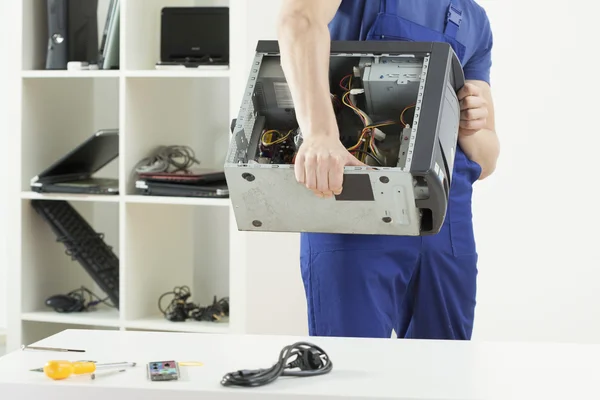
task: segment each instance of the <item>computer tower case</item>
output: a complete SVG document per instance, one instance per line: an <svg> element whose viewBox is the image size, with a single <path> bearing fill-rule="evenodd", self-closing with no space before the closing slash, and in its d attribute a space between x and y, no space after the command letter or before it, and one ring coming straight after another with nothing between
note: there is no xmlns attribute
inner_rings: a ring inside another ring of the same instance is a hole
<svg viewBox="0 0 600 400"><path fill-rule="evenodd" d="M343 193L330 199L319 198L296 181L294 170L294 156L302 144L302 134L296 120L293 101L281 66L278 41L260 41L257 46L238 116L232 123L232 137L226 159L225 170L237 226L242 231L345 233L409 236L423 236L438 233L446 217L460 118L460 110L457 92L464 84L464 75L460 62L450 46L444 43L389 41L332 41L331 46L330 69L330 91L342 142L348 150L367 165L363 167L345 167Z"/></svg>

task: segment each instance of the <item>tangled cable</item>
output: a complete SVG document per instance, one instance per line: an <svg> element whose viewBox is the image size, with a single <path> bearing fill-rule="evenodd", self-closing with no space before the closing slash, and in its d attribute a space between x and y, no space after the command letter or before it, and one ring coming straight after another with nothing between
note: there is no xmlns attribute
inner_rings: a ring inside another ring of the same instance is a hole
<svg viewBox="0 0 600 400"><path fill-rule="evenodd" d="M172 292L167 292L161 295L158 300L158 308L167 320L174 322L183 322L189 319L198 321L217 322L223 318L229 316L229 299L226 297L219 300L215 296L211 305L205 306L200 306L188 300L192 297L189 286L175 287ZM165 308L162 307L162 301L167 296L173 296L169 305Z"/></svg>
<svg viewBox="0 0 600 400"><path fill-rule="evenodd" d="M56 305L50 302L46 304L56 312L61 313L68 313L89 311L99 304L104 304L109 307L114 308L118 308L111 302L109 297L103 298L99 296L84 286L71 291L65 295L55 295L50 297L49 299L60 297L64 298L61 305Z"/></svg>
<svg viewBox="0 0 600 400"><path fill-rule="evenodd" d="M194 151L189 146L175 146L160 146L149 156L141 160L135 167L135 172L139 173L158 172L171 172L186 171L196 164L201 164L195 157Z"/></svg>

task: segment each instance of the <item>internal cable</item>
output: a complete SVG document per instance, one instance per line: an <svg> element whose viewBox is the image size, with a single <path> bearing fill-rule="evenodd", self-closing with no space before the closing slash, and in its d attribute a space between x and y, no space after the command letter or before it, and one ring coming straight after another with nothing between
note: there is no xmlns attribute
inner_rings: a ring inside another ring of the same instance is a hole
<svg viewBox="0 0 600 400"><path fill-rule="evenodd" d="M379 165L384 166L384 157L378 148L375 142L375 129L381 127L393 125L397 123L396 121L384 121L375 124L368 114L355 105L349 96L353 94L363 94L365 89L352 89L352 73L343 77L339 84L344 92L342 99L342 103L355 112L359 117L363 124L363 129L360 134L357 143L346 149L353 154L361 154L357 159L366 163L366 158L370 157L376 161Z"/></svg>
<svg viewBox="0 0 600 400"><path fill-rule="evenodd" d="M354 150L349 153L353 154L356 153L362 154L366 157L370 157L371 158L380 166L384 166L384 164L382 160L378 157L371 153L367 151L361 150Z"/></svg>
<svg viewBox="0 0 600 400"><path fill-rule="evenodd" d="M404 121L404 115L406 112L408 110L415 107L417 105L415 104L405 107L401 113L400 117L400 121L403 126L404 127L406 128L408 124Z"/></svg>
<svg viewBox="0 0 600 400"><path fill-rule="evenodd" d="M332 370L333 364L326 352L319 347L313 344L305 342L297 342L282 349L280 353L278 362L271 367L266 369L248 370L240 370L228 373L222 378L221 383L224 386L257 387L271 383L281 376L308 377L323 375L328 373Z"/></svg>
<svg viewBox="0 0 600 400"><path fill-rule="evenodd" d="M266 147L272 146L274 145L283 143L288 140L288 139L294 130L289 130L287 134L284 135L283 136L279 130L266 130L261 137L261 144ZM278 139L273 140L273 135L279 136Z"/></svg>

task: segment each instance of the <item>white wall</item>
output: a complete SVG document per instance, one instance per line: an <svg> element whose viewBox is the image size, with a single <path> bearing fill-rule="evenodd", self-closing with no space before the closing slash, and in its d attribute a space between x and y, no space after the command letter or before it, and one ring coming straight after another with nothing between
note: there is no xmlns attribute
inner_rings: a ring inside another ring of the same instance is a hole
<svg viewBox="0 0 600 400"><path fill-rule="evenodd" d="M8 192L4 186L0 190L0 219L3 223L0 226L0 333L7 327L7 289L6 285L8 256L7 251L7 235L10 230L7 225L8 211ZM0 24L0 137L2 141L10 135L9 130L7 104L10 100L6 94L8 82L4 81L5 77L9 75L7 64L12 61L8 54L2 50L6 48L10 37L9 30L10 24ZM0 178L3 182L7 182L7 178L10 168L0 168ZM0 15L7 15L7 2L0 2ZM9 163L12 156L6 148L4 153Z"/></svg>
<svg viewBox="0 0 600 400"><path fill-rule="evenodd" d="M597 41L600 36L593 28L599 5L585 0L575 0L566 7L557 1L523 0L501 1L481 0L489 15L495 35L493 89L497 113L497 129L502 141L502 156L495 176L476 185L474 212L480 258L478 304L474 339L595 342L600 342L600 257L598 244L600 216L596 211L598 187L595 174L600 143L597 121L600 74L598 70ZM250 234L247 242L249 298L275 307L269 314L271 321L252 328L257 332L305 333L305 307L298 265L298 241L296 235L270 235L269 257L265 257L263 250L264 235ZM248 8L247 57L252 57L257 39L275 39L274 21L280 0L253 0Z"/></svg>
<svg viewBox="0 0 600 400"><path fill-rule="evenodd" d="M600 138L597 121L600 85L597 52L599 35L595 17L600 9L597 3L584 0L573 0L567 7L557 1L519 0L497 2L492 0L482 2L488 11L496 34L493 75L499 134L502 141L502 157L495 177L477 186L475 204L478 242L481 256L476 337L488 339L600 342L600 256L598 244L600 219L597 209L599 189L595 176Z"/></svg>

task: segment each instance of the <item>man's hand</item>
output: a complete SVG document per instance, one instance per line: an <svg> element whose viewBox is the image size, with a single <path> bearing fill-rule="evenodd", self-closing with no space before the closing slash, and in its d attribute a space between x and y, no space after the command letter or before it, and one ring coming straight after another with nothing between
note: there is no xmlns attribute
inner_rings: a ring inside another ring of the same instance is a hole
<svg viewBox="0 0 600 400"><path fill-rule="evenodd" d="M303 141L296 156L295 163L295 173L297 181L313 191L317 196L328 198L334 195L338 195L342 192L343 176L345 166L363 166L365 165L349 153L339 140L339 135L336 131L335 134L309 134Z"/></svg>
<svg viewBox="0 0 600 400"><path fill-rule="evenodd" d="M472 83L467 82L458 93L458 97L460 104L460 124L459 135L464 136L469 136L474 134L483 129L488 128L487 119L489 115L488 103L486 99L483 95L483 90L478 86Z"/></svg>
<svg viewBox="0 0 600 400"><path fill-rule="evenodd" d="M471 80L466 82L464 86L458 93L461 111L460 115L459 144L469 159L479 164L482 168L482 172L479 179L484 179L494 172L499 155L500 147L499 141L495 129L495 114L493 100L489 84L483 81Z"/></svg>

